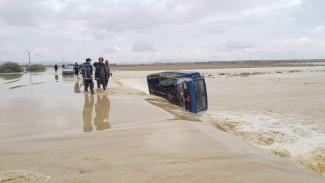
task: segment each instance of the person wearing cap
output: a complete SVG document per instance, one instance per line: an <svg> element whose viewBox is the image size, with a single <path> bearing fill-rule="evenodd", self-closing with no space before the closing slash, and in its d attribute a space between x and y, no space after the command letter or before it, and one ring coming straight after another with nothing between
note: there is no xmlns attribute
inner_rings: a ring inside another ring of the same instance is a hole
<svg viewBox="0 0 325 183"><path fill-rule="evenodd" d="M93 75L93 69L91 63L90 65L91 59L89 58L87 58L85 63L82 64L81 69L81 73L83 77L84 87L84 91L87 92L88 92L88 89L90 86L91 94L94 94L94 90Z"/></svg>
<svg viewBox="0 0 325 183"><path fill-rule="evenodd" d="M104 63L104 59L103 57L99 57L98 62L94 64L95 68L96 68L95 75L97 82L97 86L99 89L102 84L104 90L106 90L106 81L107 71L106 67Z"/></svg>

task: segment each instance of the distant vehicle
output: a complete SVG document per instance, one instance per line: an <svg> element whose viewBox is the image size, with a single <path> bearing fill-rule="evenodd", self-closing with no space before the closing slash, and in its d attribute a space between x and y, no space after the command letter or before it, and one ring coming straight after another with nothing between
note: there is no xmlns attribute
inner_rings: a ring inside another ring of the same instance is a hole
<svg viewBox="0 0 325 183"><path fill-rule="evenodd" d="M202 111L207 110L208 106L207 94L206 87L205 79L201 75L199 72L187 71L169 71L167 72L163 72L159 73L151 74L147 76L147 81L150 94L156 95L165 98L170 102L179 106L180 106L189 111L195 113Z"/></svg>
<svg viewBox="0 0 325 183"><path fill-rule="evenodd" d="M74 68L73 64L67 64L69 65L64 65L62 68L62 74L74 74Z"/></svg>
<svg viewBox="0 0 325 183"><path fill-rule="evenodd" d="M69 73L70 74L62 74L62 81L75 81L74 75Z"/></svg>

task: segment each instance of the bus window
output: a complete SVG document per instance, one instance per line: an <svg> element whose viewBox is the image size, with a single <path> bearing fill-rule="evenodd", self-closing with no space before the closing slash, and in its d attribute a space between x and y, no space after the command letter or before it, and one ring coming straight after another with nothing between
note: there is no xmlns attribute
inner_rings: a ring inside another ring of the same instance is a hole
<svg viewBox="0 0 325 183"><path fill-rule="evenodd" d="M201 79L199 80L194 81L196 82L196 89L197 99L198 111L201 111L207 109L207 100L206 95L207 97L205 83L203 79Z"/></svg>
<svg viewBox="0 0 325 183"><path fill-rule="evenodd" d="M177 87L177 91L178 105L184 108L185 104L184 99L184 91L183 86L182 84L178 84Z"/></svg>
<svg viewBox="0 0 325 183"><path fill-rule="evenodd" d="M186 110L190 110L191 108L191 101L190 92L189 92L187 84L189 83L184 83L183 87L184 86L185 86L184 89L184 98L185 108Z"/></svg>

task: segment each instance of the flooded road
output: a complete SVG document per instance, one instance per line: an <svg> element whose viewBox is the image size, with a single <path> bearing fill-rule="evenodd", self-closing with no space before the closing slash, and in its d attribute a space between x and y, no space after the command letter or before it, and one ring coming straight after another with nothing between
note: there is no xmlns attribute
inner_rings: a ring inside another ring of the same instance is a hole
<svg viewBox="0 0 325 183"><path fill-rule="evenodd" d="M209 109L194 116L194 120L212 123L217 128L226 132L234 134L238 136L254 146L303 164L315 171L325 176L325 66L319 66L317 67L288 67L266 68L247 68L225 69L210 69L200 70L206 77L209 105ZM153 72L149 71L140 71L136 72L122 72L117 74L120 78L121 82L129 86L142 91L147 91L146 84L146 75ZM148 102L161 107L172 114L176 112L179 119L182 115L187 120L193 119L192 115L183 114L169 106L165 107L163 102L154 100Z"/></svg>
<svg viewBox="0 0 325 183"><path fill-rule="evenodd" d="M119 113L121 105L127 109L127 103L131 103L140 100L133 96L125 96L125 99L120 100L120 97L115 95L121 90L113 80L109 85L109 90L105 91L101 90L97 90L95 95L83 92L83 85L81 79L77 79L72 75L55 74L48 72L41 74L7 74L0 79L0 91L2 99L0 109L0 142L21 140L42 138L57 137L70 134L78 134L82 132L92 132L110 129L112 125L119 124L124 117L114 115L110 116L111 106L117 102L119 103L113 111ZM130 115L134 114L134 117L130 118L127 123L132 123L131 120L136 120L140 117L131 109ZM140 93L137 91L129 90L123 94ZM146 104L143 110L146 110L150 104ZM158 114L158 120L165 119ZM111 118L114 122L110 124Z"/></svg>
<svg viewBox="0 0 325 183"><path fill-rule="evenodd" d="M38 74L26 74L0 77L0 92L1 96L0 115L0 182L29 182L56 182L65 183L88 182L101 183L110 181L115 182L214 182L218 180L222 182L262 182L266 183L281 182L324 182L324 178L301 165L254 147L234 135L219 130L206 121L204 114L197 115L184 111L160 98L147 95L144 72L140 74L117 72L110 82L106 91L100 90L95 90L95 95L83 92L83 85L80 79L49 72Z"/></svg>

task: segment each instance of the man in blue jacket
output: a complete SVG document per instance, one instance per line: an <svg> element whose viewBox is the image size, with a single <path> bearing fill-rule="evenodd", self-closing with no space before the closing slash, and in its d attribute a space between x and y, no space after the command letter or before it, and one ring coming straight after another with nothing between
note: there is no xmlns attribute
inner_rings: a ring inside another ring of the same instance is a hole
<svg viewBox="0 0 325 183"><path fill-rule="evenodd" d="M81 72L83 77L84 85L84 91L87 92L88 92L88 87L90 87L91 93L92 94L94 94L94 90L93 75L93 69L91 63L90 65L91 59L89 58L87 58L85 63L82 64L81 68Z"/></svg>
<svg viewBox="0 0 325 183"><path fill-rule="evenodd" d="M97 81L97 86L99 89L101 84L102 85L104 90L106 90L106 83L107 69L104 63L104 59L103 57L99 57L99 62L96 62L94 65L96 69L95 74L95 78Z"/></svg>

